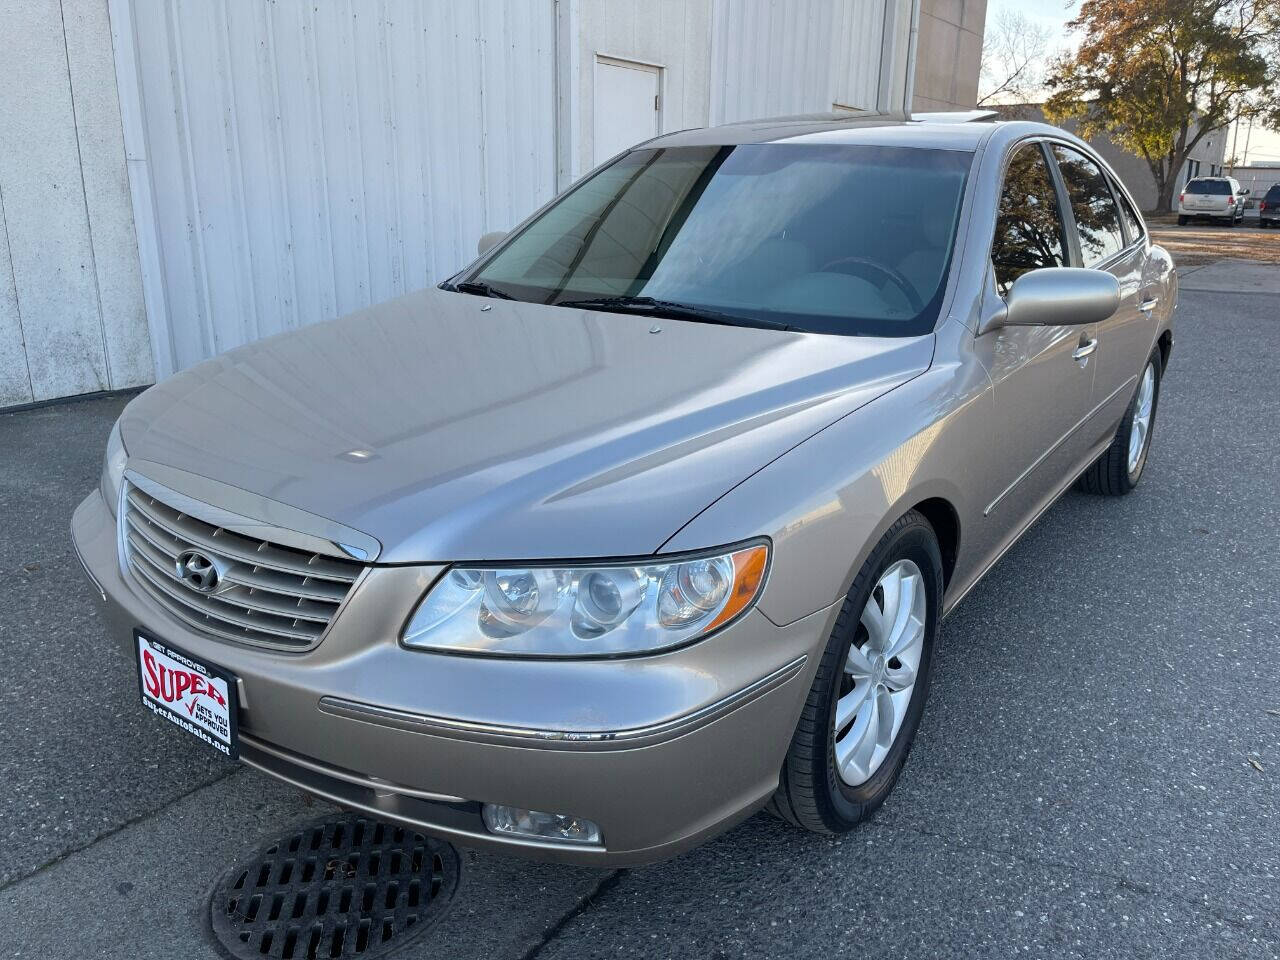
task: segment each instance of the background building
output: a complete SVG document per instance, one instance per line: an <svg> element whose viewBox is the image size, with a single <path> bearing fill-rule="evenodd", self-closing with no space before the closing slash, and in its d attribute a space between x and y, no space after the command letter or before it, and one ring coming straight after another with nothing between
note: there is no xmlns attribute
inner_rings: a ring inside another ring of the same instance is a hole
<svg viewBox="0 0 1280 960"><path fill-rule="evenodd" d="M927 61L914 102L926 109L973 106L985 0L755 0L328 0L0 0L0 286L0 406L145 384L247 341L355 310L440 280L470 260L482 233L510 226L623 147L665 131L763 116L847 109L901 110L912 105L916 61Z"/></svg>
<svg viewBox="0 0 1280 960"><path fill-rule="evenodd" d="M1239 181L1242 188L1250 191L1246 205L1246 217L1258 215L1258 204L1265 196L1271 186L1280 184L1280 164L1250 164L1245 166L1237 166L1233 169L1228 168L1226 173Z"/></svg>

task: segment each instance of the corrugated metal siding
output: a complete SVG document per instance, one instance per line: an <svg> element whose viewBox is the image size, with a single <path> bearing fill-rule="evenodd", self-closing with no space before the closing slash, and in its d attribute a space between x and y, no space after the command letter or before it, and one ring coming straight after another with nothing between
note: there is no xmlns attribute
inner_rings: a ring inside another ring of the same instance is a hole
<svg viewBox="0 0 1280 960"><path fill-rule="evenodd" d="M832 110L834 104L874 109L878 99L885 6L898 0L716 0L713 16L711 78L711 123L724 123L753 118Z"/></svg>
<svg viewBox="0 0 1280 960"><path fill-rule="evenodd" d="M489 229L508 227L551 197L555 188L555 5L553 0L477 0L467 3L397 1L308 3L297 0L135 0L112 7L127 9L140 89L142 145L131 145L130 156L145 161L159 254L160 295L147 298L164 311L163 330L153 332L160 376L250 340L341 314L434 283L473 258L476 240Z"/></svg>
<svg viewBox="0 0 1280 960"><path fill-rule="evenodd" d="M886 8L884 0L836 0L832 35L836 40L832 54L833 73L832 88L832 104L859 109L876 109L882 65Z"/></svg>
<svg viewBox="0 0 1280 960"><path fill-rule="evenodd" d="M0 0L0 205L0 407L104 389L128 387L151 381L152 369L127 183L105 0L63 4L56 0Z"/></svg>

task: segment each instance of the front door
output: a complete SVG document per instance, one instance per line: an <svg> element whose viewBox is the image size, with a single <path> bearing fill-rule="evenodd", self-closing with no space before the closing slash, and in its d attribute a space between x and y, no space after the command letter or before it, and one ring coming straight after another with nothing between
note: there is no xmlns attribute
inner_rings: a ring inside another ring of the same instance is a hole
<svg viewBox="0 0 1280 960"><path fill-rule="evenodd" d="M989 370L994 389L996 448L986 477L985 510L991 542L999 545L1014 537L1067 482L1086 448L1079 428L1088 415L1093 396L1095 325L1000 327L978 338L976 345ZM1017 278L1030 270L1071 264L1066 225L1043 143L1030 142L1018 145L1007 163L991 256L991 281L998 296L1005 297Z"/></svg>

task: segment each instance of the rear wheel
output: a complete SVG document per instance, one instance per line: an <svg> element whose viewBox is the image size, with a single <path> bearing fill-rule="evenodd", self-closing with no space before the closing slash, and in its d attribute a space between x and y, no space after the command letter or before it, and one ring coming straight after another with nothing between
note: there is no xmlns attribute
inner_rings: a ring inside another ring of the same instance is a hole
<svg viewBox="0 0 1280 960"><path fill-rule="evenodd" d="M881 538L852 584L825 650L781 772L779 786L769 804L771 812L797 826L819 833L844 833L869 817L892 791L914 739L927 696L942 596L942 564L934 529L923 516L913 510L898 520Z"/></svg>
<svg viewBox="0 0 1280 960"><path fill-rule="evenodd" d="M1135 393L1110 446L1104 454L1082 474L1078 482L1079 489L1089 493L1117 496L1128 494L1141 479L1149 451L1155 422L1162 371L1161 356L1158 347L1151 354L1140 377Z"/></svg>
<svg viewBox="0 0 1280 960"><path fill-rule="evenodd" d="M1184 215L1179 215L1177 218L1177 224L1180 226L1185 226L1187 223L1189 218Z"/></svg>

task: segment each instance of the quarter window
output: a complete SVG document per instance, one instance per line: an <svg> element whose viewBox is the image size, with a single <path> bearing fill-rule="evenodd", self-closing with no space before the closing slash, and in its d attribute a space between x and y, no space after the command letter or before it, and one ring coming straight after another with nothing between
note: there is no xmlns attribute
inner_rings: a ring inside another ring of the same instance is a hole
<svg viewBox="0 0 1280 960"><path fill-rule="evenodd" d="M1063 266L1067 263L1063 224L1049 166L1039 144L1019 147L1009 161L1001 194L991 255L998 293L1004 296L1017 278L1027 272L1038 268Z"/></svg>
<svg viewBox="0 0 1280 960"><path fill-rule="evenodd" d="M1120 210L1128 235L1130 244L1141 238L1143 234L1143 229L1141 220L1125 196L1113 183L1113 192L1119 203Z"/></svg>
<svg viewBox="0 0 1280 960"><path fill-rule="evenodd" d="M1054 144L1053 149L1064 181L1079 237L1083 266L1091 267L1105 260L1124 247L1119 211L1106 179L1097 165L1077 151Z"/></svg>

